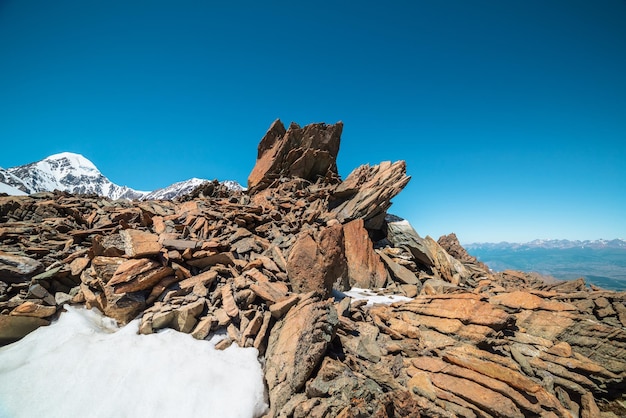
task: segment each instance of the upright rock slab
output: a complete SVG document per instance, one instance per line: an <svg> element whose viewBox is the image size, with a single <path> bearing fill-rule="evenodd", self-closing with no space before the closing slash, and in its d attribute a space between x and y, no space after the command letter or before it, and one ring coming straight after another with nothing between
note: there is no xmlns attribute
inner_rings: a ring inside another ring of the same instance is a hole
<svg viewBox="0 0 626 418"><path fill-rule="evenodd" d="M362 288L380 288L384 286L388 279L388 273L380 257L373 249L373 244L368 235L367 231L364 227L364 223L362 219L357 219L344 225L345 247L346 258L348 267L348 276L350 285Z"/></svg>
<svg viewBox="0 0 626 418"><path fill-rule="evenodd" d="M268 385L271 411L269 416L278 416L282 407L297 393L302 390L305 383L320 363L335 334L339 322L336 310L330 300L322 300L319 295L309 294L287 313L287 315L272 328L266 353L265 377Z"/></svg>
<svg viewBox="0 0 626 418"><path fill-rule="evenodd" d="M336 225L324 228L319 233L309 230L301 232L291 250L287 262L287 272L293 291L298 293L315 291L327 297L335 284L343 290L343 280L346 276L346 262L344 254L344 236L342 226L336 223Z"/></svg>

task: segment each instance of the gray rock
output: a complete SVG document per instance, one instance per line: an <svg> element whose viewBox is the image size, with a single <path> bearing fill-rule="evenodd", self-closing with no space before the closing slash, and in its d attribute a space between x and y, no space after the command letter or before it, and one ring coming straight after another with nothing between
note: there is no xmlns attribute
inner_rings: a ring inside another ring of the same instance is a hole
<svg viewBox="0 0 626 418"><path fill-rule="evenodd" d="M29 280L31 276L41 271L44 267L42 263L37 260L24 256L9 254L4 252L0 252L0 280L10 283L25 282Z"/></svg>

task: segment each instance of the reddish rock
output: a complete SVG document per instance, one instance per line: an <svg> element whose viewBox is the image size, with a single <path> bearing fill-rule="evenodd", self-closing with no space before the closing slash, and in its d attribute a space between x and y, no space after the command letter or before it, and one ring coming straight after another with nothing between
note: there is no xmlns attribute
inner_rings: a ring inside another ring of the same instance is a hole
<svg viewBox="0 0 626 418"><path fill-rule="evenodd" d="M315 291L325 296L329 295L334 284L345 277L346 269L345 257L343 253L344 243L344 237L341 225L324 228L318 235L310 230L300 233L289 254L287 262L287 272L293 291L301 293Z"/></svg>
<svg viewBox="0 0 626 418"><path fill-rule="evenodd" d="M414 301L406 303L399 307L397 310L413 312L419 314L444 318L457 319L464 323L469 323L487 326L496 330L504 328L507 324L511 322L512 317L503 310L496 307L486 302L481 302L473 294L471 298L459 298L441 299L422 296L415 299Z"/></svg>
<svg viewBox="0 0 626 418"><path fill-rule="evenodd" d="M364 226L364 221L360 218L344 225L345 253L347 263L349 284L353 287L368 288L380 288L384 286L388 278L388 274L380 257L373 249L373 244Z"/></svg>
<svg viewBox="0 0 626 418"><path fill-rule="evenodd" d="M158 254L162 248L160 243L158 241L158 235L138 230L127 229L120 232L120 234L124 242L125 255L132 258L138 258L150 256Z"/></svg>
<svg viewBox="0 0 626 418"><path fill-rule="evenodd" d="M293 395L302 389L305 383L320 362L334 336L338 323L337 313L332 303L310 294L289 310L286 316L273 327L271 331L266 356L265 376L269 391L270 409L270 415L277 416L281 409Z"/></svg>
<svg viewBox="0 0 626 418"><path fill-rule="evenodd" d="M174 270L169 267L164 267L154 261L147 259L133 259L125 262L119 265L110 281L106 284L115 288L114 292L117 294L129 292L134 292L151 288L155 285L162 279L167 276L174 274Z"/></svg>
<svg viewBox="0 0 626 418"><path fill-rule="evenodd" d="M406 164L403 160L394 163L386 162L374 166L364 165L354 170L341 184L336 187L330 202L331 214L343 223L356 219L364 219L366 228L378 229L382 227L386 211L391 205L391 199L399 193L411 179L406 174Z"/></svg>
<svg viewBox="0 0 626 418"><path fill-rule="evenodd" d="M301 128L296 124L292 124L287 131L280 120L276 120L271 126L259 144L258 149L257 161L248 179L248 188L253 192L261 190L272 184L279 177L298 177L314 182L319 178L337 178L336 158L339 150L340 138L343 126L341 121L334 125L318 124L312 124Z"/></svg>

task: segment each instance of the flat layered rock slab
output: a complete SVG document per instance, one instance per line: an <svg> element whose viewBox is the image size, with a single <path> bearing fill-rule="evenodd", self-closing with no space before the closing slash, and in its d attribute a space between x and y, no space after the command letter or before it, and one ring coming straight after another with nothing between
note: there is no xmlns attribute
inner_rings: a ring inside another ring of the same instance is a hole
<svg viewBox="0 0 626 418"><path fill-rule="evenodd" d="M504 328L507 324L511 322L512 318L508 313L487 302L481 301L478 297L464 298L458 298L442 299L421 296L412 301L402 305L401 310L417 313L418 314L451 319L457 319L465 324L471 323L472 324L487 326L496 330Z"/></svg>

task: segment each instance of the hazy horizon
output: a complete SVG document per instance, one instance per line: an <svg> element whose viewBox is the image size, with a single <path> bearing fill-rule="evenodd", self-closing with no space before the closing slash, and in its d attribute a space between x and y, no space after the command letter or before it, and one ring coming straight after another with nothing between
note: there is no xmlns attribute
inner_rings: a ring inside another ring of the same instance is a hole
<svg viewBox="0 0 626 418"><path fill-rule="evenodd" d="M5 64L0 69L0 135L3 145L0 167L7 168L36 161L59 152L77 152L89 159L114 183L148 191L193 177L245 182L255 162L258 141L277 117L285 123L345 122L337 165L343 178L360 165L405 159L411 180L388 212L408 219L420 235L438 237L455 231L461 242L527 242L536 239L609 239L626 236L626 89L626 3L567 0L504 3L495 0L397 3L361 2L359 6L323 1L309 4L241 2L236 4L186 1L174 3L141 1L84 2L76 0L25 2L10 0L0 3L0 60Z"/></svg>

